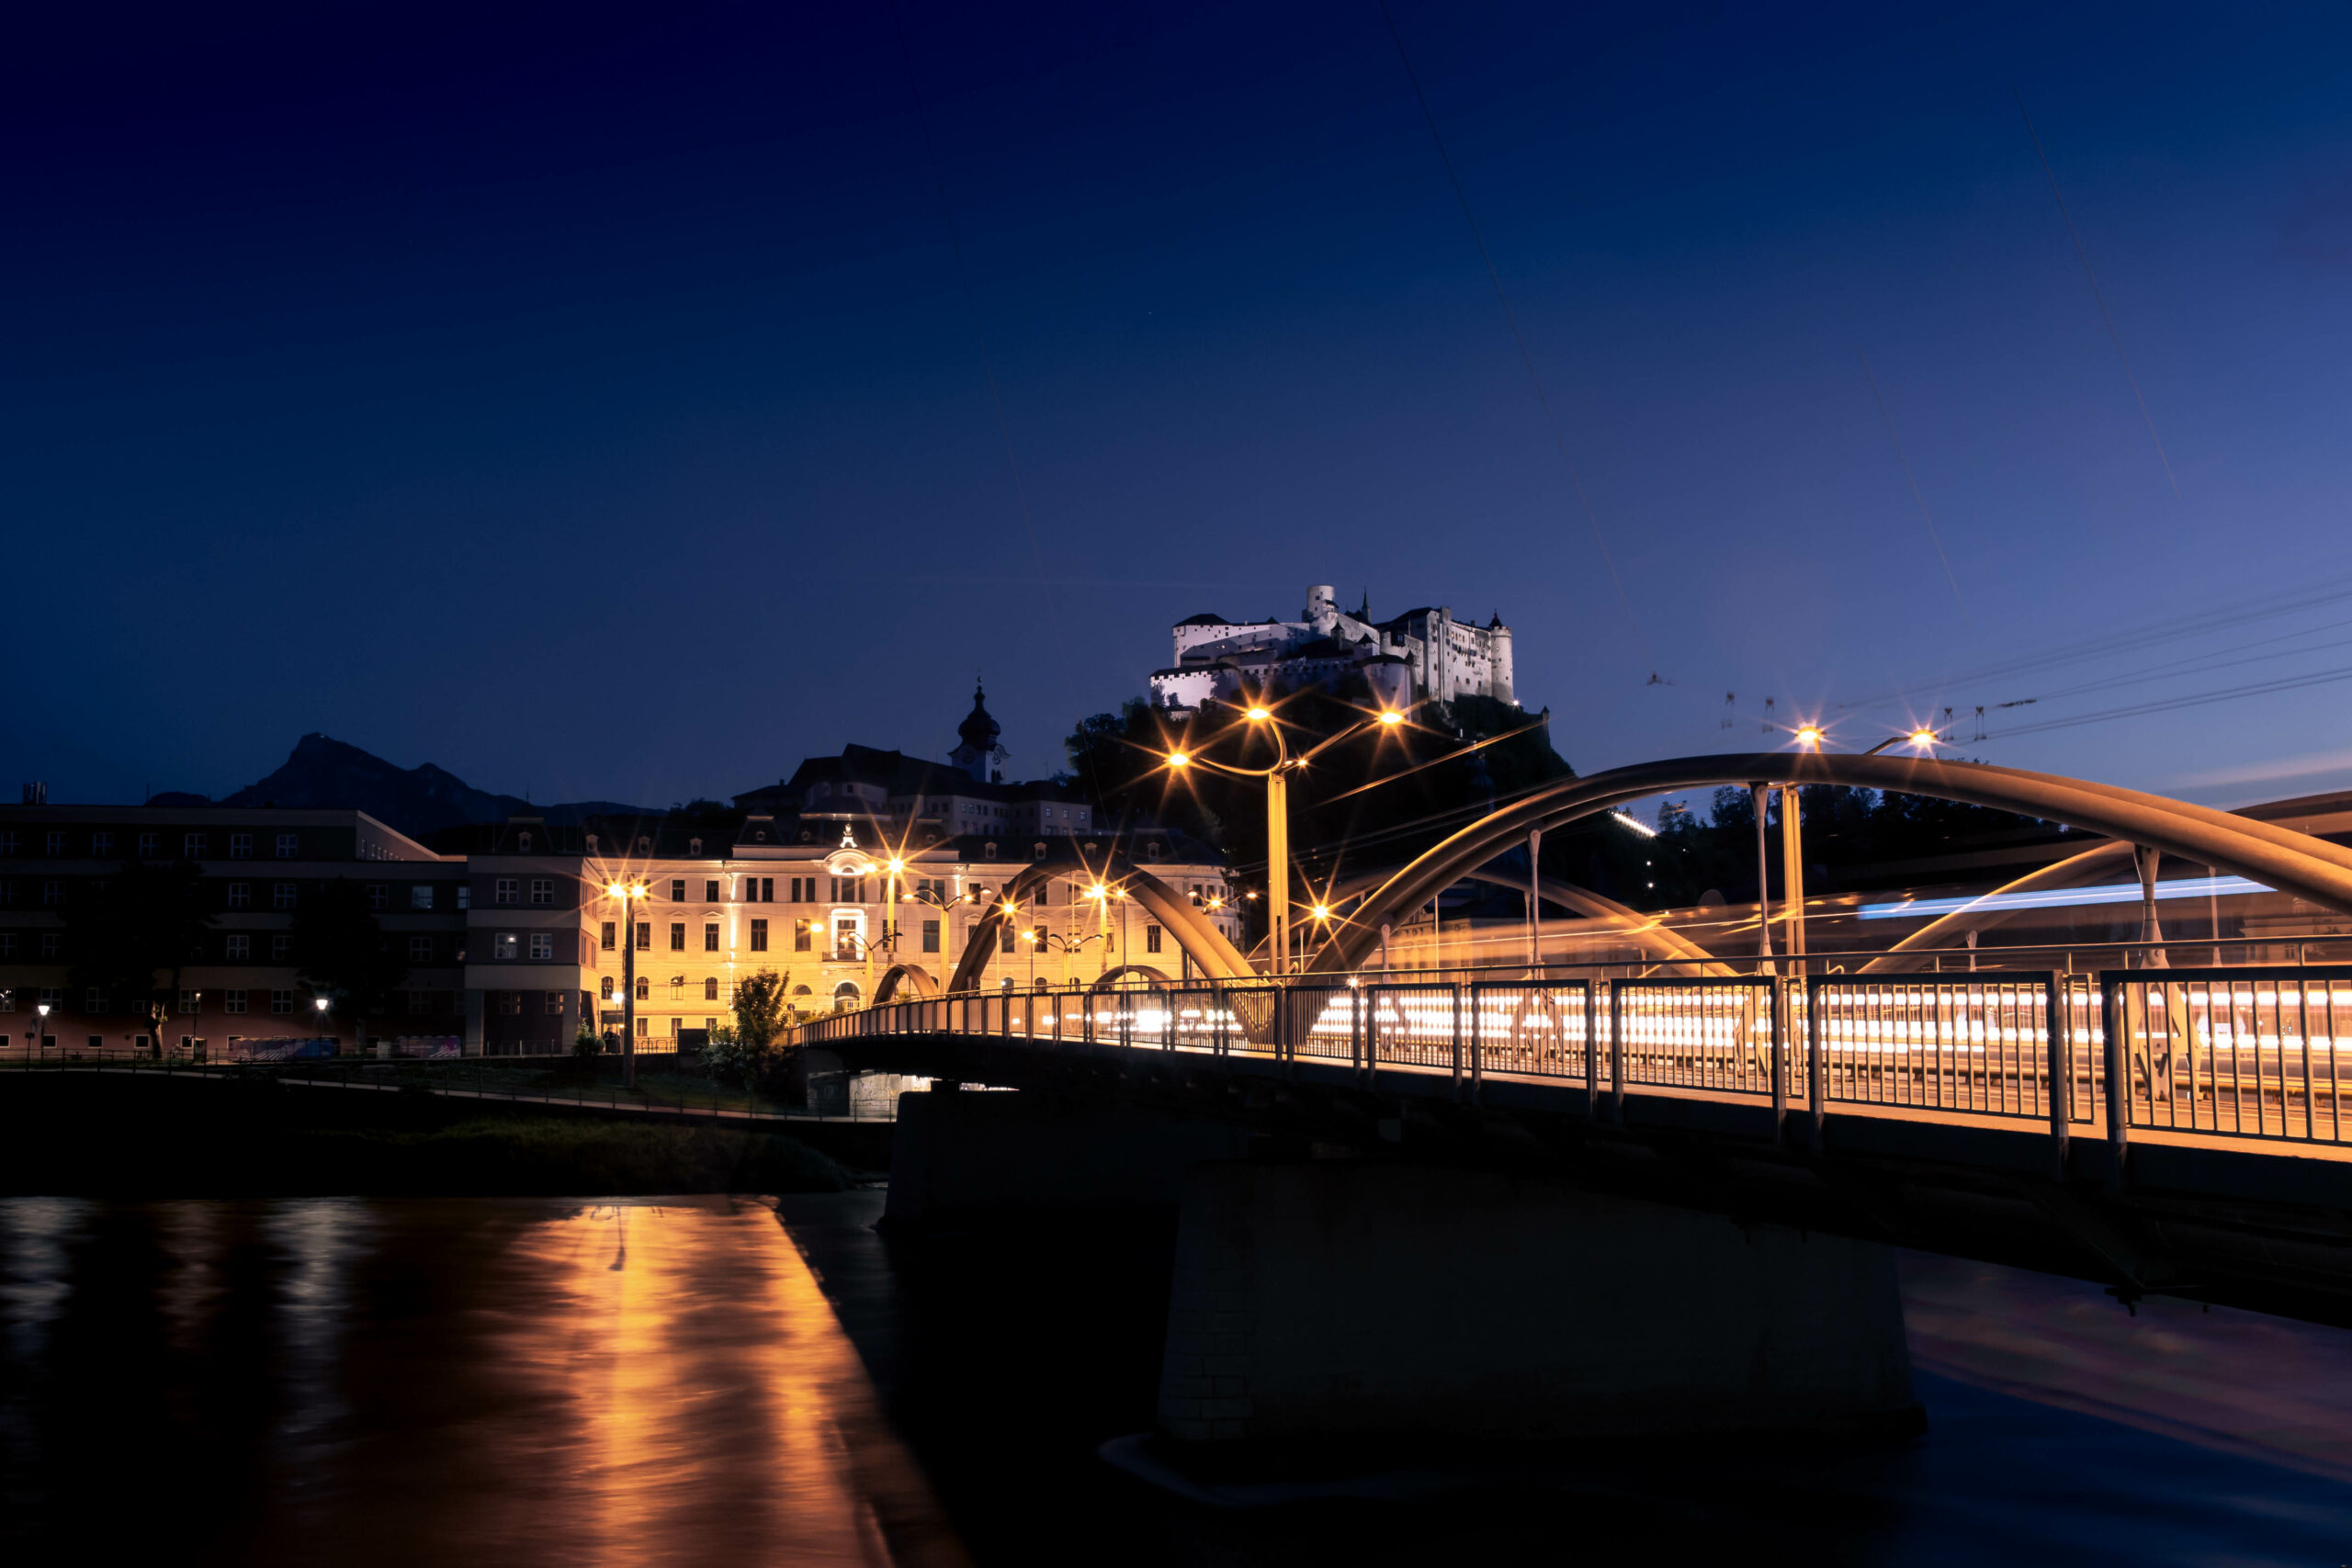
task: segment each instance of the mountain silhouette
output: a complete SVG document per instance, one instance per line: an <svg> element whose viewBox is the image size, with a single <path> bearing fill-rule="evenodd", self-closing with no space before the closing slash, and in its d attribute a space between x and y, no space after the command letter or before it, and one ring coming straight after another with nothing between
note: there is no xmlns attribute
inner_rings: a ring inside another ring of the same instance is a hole
<svg viewBox="0 0 2352 1568"><path fill-rule="evenodd" d="M576 823L594 815L660 816L660 811L614 802L592 801L537 805L515 796L480 790L432 762L408 770L356 747L313 732L301 737L284 763L266 777L215 802L197 794L168 792L153 796L149 805L305 808L357 808L412 838L424 839L445 829L469 823L499 822L516 815L538 816L551 824Z"/></svg>

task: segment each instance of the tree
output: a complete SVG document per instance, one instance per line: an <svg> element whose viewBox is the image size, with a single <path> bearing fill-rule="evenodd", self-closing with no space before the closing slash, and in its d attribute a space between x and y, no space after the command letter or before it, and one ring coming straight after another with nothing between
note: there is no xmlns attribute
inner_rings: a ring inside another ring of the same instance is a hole
<svg viewBox="0 0 2352 1568"><path fill-rule="evenodd" d="M200 960L204 935L212 922L200 905L200 869L190 861L166 864L133 863L117 877L86 885L66 913L66 933L72 962L68 984L122 998L145 1021L159 1052L164 1026L175 1008L185 966Z"/></svg>
<svg viewBox="0 0 2352 1568"><path fill-rule="evenodd" d="M785 1025L786 1005L784 979L773 971L763 969L739 982L733 998L734 1035L738 1046L755 1060L764 1059Z"/></svg>
<svg viewBox="0 0 2352 1568"><path fill-rule="evenodd" d="M334 1010L351 1020L357 1033L360 1018L388 1010L392 992L406 976L409 970L370 908L364 889L344 878L328 883L296 916L289 929L300 980L327 996Z"/></svg>

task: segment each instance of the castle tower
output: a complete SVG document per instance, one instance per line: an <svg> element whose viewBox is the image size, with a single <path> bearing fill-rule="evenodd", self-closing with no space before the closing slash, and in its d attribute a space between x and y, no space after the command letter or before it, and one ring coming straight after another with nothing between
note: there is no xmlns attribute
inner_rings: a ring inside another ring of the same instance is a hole
<svg viewBox="0 0 2352 1568"><path fill-rule="evenodd" d="M1330 585L1314 585L1309 588L1304 619L1317 635L1329 636L1336 626L1338 615L1335 586Z"/></svg>

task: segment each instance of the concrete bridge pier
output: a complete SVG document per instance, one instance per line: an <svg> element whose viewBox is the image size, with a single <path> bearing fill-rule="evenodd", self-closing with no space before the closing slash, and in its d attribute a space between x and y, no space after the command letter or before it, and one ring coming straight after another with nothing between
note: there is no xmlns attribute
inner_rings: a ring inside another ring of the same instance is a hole
<svg viewBox="0 0 2352 1568"><path fill-rule="evenodd" d="M1477 1438L1519 1441L1769 1431L1906 1435L1918 1426L1892 1254L1880 1245L1804 1233L1472 1170L1368 1162L1207 1164L1193 1170L1183 1197L1159 1407L1161 1432L1189 1444L1351 1438Z"/></svg>

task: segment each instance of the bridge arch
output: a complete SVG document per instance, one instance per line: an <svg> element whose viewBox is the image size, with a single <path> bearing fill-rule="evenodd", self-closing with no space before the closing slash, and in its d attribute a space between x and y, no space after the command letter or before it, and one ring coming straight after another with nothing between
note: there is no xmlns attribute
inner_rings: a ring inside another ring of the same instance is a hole
<svg viewBox="0 0 2352 1568"><path fill-rule="evenodd" d="M900 990L908 991L918 999L938 995L938 987L932 976L919 965L898 964L891 966L876 983L873 1004L878 1006L898 998Z"/></svg>
<svg viewBox="0 0 2352 1568"><path fill-rule="evenodd" d="M1069 875L1074 868L1118 884L1166 931L1208 978L1222 980L1257 977L1248 961L1186 896L1123 855L1114 855L1100 866L1069 861L1033 862L1024 866L974 928L946 988L951 993L977 989L1001 944L1001 934L1008 922L1005 905L1024 906L1038 887L1053 878Z"/></svg>
<svg viewBox="0 0 2352 1568"><path fill-rule="evenodd" d="M1389 877L1310 958L1308 973L1336 973L1357 967L1378 940L1378 928L1524 839L1529 830L1554 829L1651 794L1713 784L1827 784L1912 794L2013 811L2080 828L2238 874L2338 911L2352 914L2352 851L2288 829L2144 793L2027 771L1930 759L1812 752L1775 752L1697 757L1635 765L1548 786L1461 829Z"/></svg>
<svg viewBox="0 0 2352 1568"><path fill-rule="evenodd" d="M1170 977L1162 971L1149 964L1125 964L1107 971L1089 987L1093 991L1108 991L1116 989L1121 980L1130 976L1140 977L1156 988L1171 985Z"/></svg>

